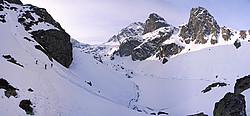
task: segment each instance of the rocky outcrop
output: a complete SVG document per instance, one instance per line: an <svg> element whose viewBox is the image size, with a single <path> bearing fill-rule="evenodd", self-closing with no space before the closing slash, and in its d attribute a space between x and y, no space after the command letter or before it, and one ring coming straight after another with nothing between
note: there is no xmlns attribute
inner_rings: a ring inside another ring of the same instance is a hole
<svg viewBox="0 0 250 116"><path fill-rule="evenodd" d="M159 15L155 13L151 13L145 23L145 26L143 34L145 34L149 32L151 32L157 29L162 27L166 27L171 26L167 23L166 23L165 19L160 16Z"/></svg>
<svg viewBox="0 0 250 116"><path fill-rule="evenodd" d="M16 88L11 85L7 82L8 81L2 78L0 78L0 89L5 89L5 93L4 91L6 97L10 98L8 97L12 96L16 98L17 98L17 94L16 90L20 90Z"/></svg>
<svg viewBox="0 0 250 116"><path fill-rule="evenodd" d="M159 57L160 59L165 57L169 57L173 55L175 55L181 52L184 48L183 46L180 46L174 43L170 43L172 44L166 44L159 47L158 52L156 55L156 57Z"/></svg>
<svg viewBox="0 0 250 116"><path fill-rule="evenodd" d="M244 78L237 79L234 87L234 93L238 93L239 94L246 90L250 88L250 75L246 76L242 77Z"/></svg>
<svg viewBox="0 0 250 116"><path fill-rule="evenodd" d="M241 45L241 44L240 40L237 39L234 43L234 45L236 48L237 50Z"/></svg>
<svg viewBox="0 0 250 116"><path fill-rule="evenodd" d="M20 23L23 25L24 25L26 31L31 30L31 28L33 25L37 25L40 22L46 22L53 25L55 27L59 29L59 30L63 30L64 32L64 30L59 23L55 21L52 17L46 10L47 9L37 7L29 4L23 6L27 6L30 10L28 10L24 12L19 16L18 21ZM34 13L39 16L37 21L36 19L35 21L35 18L30 14Z"/></svg>
<svg viewBox="0 0 250 116"><path fill-rule="evenodd" d="M240 30L240 38L244 40L244 38L245 40L247 35L245 30Z"/></svg>
<svg viewBox="0 0 250 116"><path fill-rule="evenodd" d="M69 67L73 59L72 49L72 45L70 42L70 35L63 31L56 30L50 29L52 30L43 30L35 31L31 32L32 36L38 43L42 45L47 52L57 61L61 64L66 67Z"/></svg>
<svg viewBox="0 0 250 116"><path fill-rule="evenodd" d="M119 47L119 53L121 57L126 56L127 56L131 55L133 50L135 50L133 49L142 43L143 42L139 42L138 40L133 39L133 37L129 37L132 39L129 39L122 43Z"/></svg>
<svg viewBox="0 0 250 116"><path fill-rule="evenodd" d="M33 105L31 101L29 100L22 100L19 105L20 108L24 110L25 110L26 114L30 115L34 115L33 109L32 105Z"/></svg>
<svg viewBox="0 0 250 116"><path fill-rule="evenodd" d="M13 3L21 5L24 4L19 0L0 0L0 3L3 3L3 1L7 1L9 3Z"/></svg>
<svg viewBox="0 0 250 116"><path fill-rule="evenodd" d="M188 23L188 24L182 26L181 29L179 37L180 35L188 45L191 41L193 41L197 44L205 44L210 39L206 36L212 35L211 40L210 42L213 44L217 43L219 41L217 40L220 32L220 27L217 23L213 16L204 8L202 7L198 7L196 8L192 8L190 12L190 17Z"/></svg>
<svg viewBox="0 0 250 116"><path fill-rule="evenodd" d="M0 22L5 23L6 22L5 17L6 15L0 15ZM1 7L0 7L0 11L1 11ZM1 6L1 5L0 5Z"/></svg>
<svg viewBox="0 0 250 116"><path fill-rule="evenodd" d="M205 93L210 91L211 90L213 89L211 88L218 87L222 87L227 86L227 84L223 82L215 82L217 83L213 83L211 84L203 90L201 92Z"/></svg>
<svg viewBox="0 0 250 116"><path fill-rule="evenodd" d="M235 93L230 93L230 92L226 94L219 102L215 103L215 105L213 113L214 116L246 116L246 104L244 95Z"/></svg>
<svg viewBox="0 0 250 116"><path fill-rule="evenodd" d="M139 61L146 60L144 59L151 57L149 56L155 55L157 51L164 41L168 39L172 36L173 32L173 30L170 30L172 29L166 27L166 30L168 30L168 32L163 33L162 36L153 38L149 40L148 41L143 43L139 46L137 47L133 50L131 56L132 54L132 60L141 60Z"/></svg>
<svg viewBox="0 0 250 116"><path fill-rule="evenodd" d="M226 41L231 40L231 36L233 36L233 34L231 30L224 26L221 28L221 30L222 38Z"/></svg>

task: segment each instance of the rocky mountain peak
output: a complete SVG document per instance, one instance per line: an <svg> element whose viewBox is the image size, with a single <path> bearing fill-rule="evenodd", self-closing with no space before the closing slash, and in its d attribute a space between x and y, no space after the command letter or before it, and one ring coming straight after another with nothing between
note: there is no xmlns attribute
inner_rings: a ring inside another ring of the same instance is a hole
<svg viewBox="0 0 250 116"><path fill-rule="evenodd" d="M205 17L203 16L208 17L209 17L213 18L213 16L204 8L199 6L199 7L192 8L190 11L190 18L193 17Z"/></svg>
<svg viewBox="0 0 250 116"><path fill-rule="evenodd" d="M148 19L150 19L154 21L161 20L165 21L165 19L157 14L156 13L152 13L150 14Z"/></svg>
<svg viewBox="0 0 250 116"><path fill-rule="evenodd" d="M10 3L13 3L21 5L24 4L19 0L0 0L0 3L3 3L3 1L6 1Z"/></svg>
<svg viewBox="0 0 250 116"><path fill-rule="evenodd" d="M217 43L218 36L220 32L220 26L219 26L214 18L205 8L201 7L195 7L197 8L192 8L190 12L190 17L187 25L182 26L180 36L184 39L186 43L191 43L189 42L193 41L197 44L205 44L210 39L211 44L213 44ZM211 38L207 37L212 34Z"/></svg>
<svg viewBox="0 0 250 116"><path fill-rule="evenodd" d="M170 26L165 20L164 18L155 13L151 13L148 18L145 22L145 28L143 34L145 34L149 32L151 32L161 27L166 27Z"/></svg>
<svg viewBox="0 0 250 116"><path fill-rule="evenodd" d="M119 31L120 32L116 35L113 35L107 42L107 43L110 42L117 42L122 43L122 41L126 38L139 35L143 35L142 34L144 30L144 24L141 22L133 22L133 23Z"/></svg>

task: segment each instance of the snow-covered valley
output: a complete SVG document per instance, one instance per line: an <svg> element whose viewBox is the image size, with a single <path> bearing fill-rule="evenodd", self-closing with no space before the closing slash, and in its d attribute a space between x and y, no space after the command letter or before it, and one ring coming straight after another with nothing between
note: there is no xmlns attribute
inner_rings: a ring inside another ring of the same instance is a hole
<svg viewBox="0 0 250 116"><path fill-rule="evenodd" d="M134 23L123 29L104 44L100 45L90 45L81 43L71 38L72 47L72 60L54 53L62 49L54 49L50 52L51 46L38 39L39 33L45 31L40 38L42 40L45 38L53 39L57 31L62 38L67 38L67 35L57 22L49 18L45 11L37 8L31 5L24 5L17 3L9 3L9 1L0 2L0 10L3 6L0 16L4 18L0 22L0 66L0 79L4 79L9 83L8 87L13 86L16 90L17 95L8 96L6 91L13 91L8 89L0 83L0 111L3 116L25 115L52 116L133 116L156 115L179 116L197 114L202 112L210 116L214 115L215 103L220 101L226 93L235 91L235 86L236 80L250 74L250 41L250 32L244 31L238 31L224 27L215 31L213 30L206 36L206 29L200 32L205 33L202 39L195 39L185 32L188 35L179 36L184 33L181 29L190 27L184 25L177 27L170 25L161 17L156 14L151 14L145 23ZM246 90L241 93L245 96L246 106L246 115L250 115L250 91ZM20 106L22 100L31 100L31 104L32 112L28 112ZM52 47L64 45L62 41L56 41ZM218 26L210 26L210 23L200 21L213 28ZM214 85L207 92L207 86ZM68 48L60 53L69 52ZM199 8L202 12L208 12L202 8ZM212 19L213 23L215 22L212 16L208 15ZM147 25L156 23L151 27ZM51 33L53 35L46 34L46 32ZM217 31L219 36L215 36ZM227 29L228 33L223 32ZM61 39L56 36L55 39ZM67 41L66 44L71 43ZM68 60L70 64L68 67ZM249 82L247 86L249 89Z"/></svg>

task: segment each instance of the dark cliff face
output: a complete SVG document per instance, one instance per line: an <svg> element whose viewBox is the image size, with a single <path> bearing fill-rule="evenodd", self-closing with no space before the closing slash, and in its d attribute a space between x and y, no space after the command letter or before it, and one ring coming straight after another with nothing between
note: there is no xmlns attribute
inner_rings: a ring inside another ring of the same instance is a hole
<svg viewBox="0 0 250 116"><path fill-rule="evenodd" d="M47 52L57 61L64 66L68 68L72 61L73 60L72 55L72 45L70 42L70 37L67 33L63 31L53 30L49 30L43 31L45 30L40 30L38 31L34 31L30 33L34 36L32 36L38 43L42 45Z"/></svg>
<svg viewBox="0 0 250 116"><path fill-rule="evenodd" d="M144 35L145 34L149 32L151 32L157 29L162 27L166 27L170 26L170 25L166 23L165 19L160 16L159 15L155 13L151 13L145 23L144 33L143 31Z"/></svg>
<svg viewBox="0 0 250 116"><path fill-rule="evenodd" d="M214 44L218 42L217 40L220 32L220 26L219 26L214 18L205 8L201 7L196 7L198 8L192 8L190 12L190 16L188 24L182 26L181 31L179 36L180 36L184 39L187 44L193 41L197 44L203 44L207 43L208 39L205 36L212 35L211 43Z"/></svg>

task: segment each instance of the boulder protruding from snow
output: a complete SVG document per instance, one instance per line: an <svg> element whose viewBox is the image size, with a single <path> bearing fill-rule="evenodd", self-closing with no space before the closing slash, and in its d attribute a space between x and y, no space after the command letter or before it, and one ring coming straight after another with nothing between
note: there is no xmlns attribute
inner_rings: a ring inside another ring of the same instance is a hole
<svg viewBox="0 0 250 116"><path fill-rule="evenodd" d="M149 32L151 32L157 29L162 27L166 27L170 26L165 20L164 18L155 13L151 13L145 23L145 28L143 33L145 34Z"/></svg>
<svg viewBox="0 0 250 116"><path fill-rule="evenodd" d="M214 116L247 116L246 113L246 109L245 109L246 107L245 96L241 94L236 93L232 93L228 92L219 102L215 103L215 105L213 113Z"/></svg>
<svg viewBox="0 0 250 116"><path fill-rule="evenodd" d="M188 24L182 26L181 28L180 35L185 41L188 45L191 41L193 41L197 44L203 44L207 43L208 40L211 39L211 44L216 44L218 41L218 39L220 31L220 26L219 26L214 18L205 8L201 7L195 7L197 8L192 8L190 12L190 17L188 23ZM211 38L207 37L211 34Z"/></svg>
<svg viewBox="0 0 250 116"><path fill-rule="evenodd" d="M234 93L238 93L239 94L246 90L250 88L250 75L246 76L242 77L244 78L237 79L234 87Z"/></svg>
<svg viewBox="0 0 250 116"><path fill-rule="evenodd" d="M236 48L237 50L241 45L241 44L240 40L237 39L234 43L234 45Z"/></svg>
<svg viewBox="0 0 250 116"><path fill-rule="evenodd" d="M34 115L33 108L30 106L32 106L32 102L29 100L22 100L19 105L19 107L23 109L24 111L25 109L26 114Z"/></svg>

